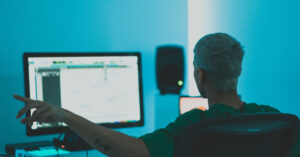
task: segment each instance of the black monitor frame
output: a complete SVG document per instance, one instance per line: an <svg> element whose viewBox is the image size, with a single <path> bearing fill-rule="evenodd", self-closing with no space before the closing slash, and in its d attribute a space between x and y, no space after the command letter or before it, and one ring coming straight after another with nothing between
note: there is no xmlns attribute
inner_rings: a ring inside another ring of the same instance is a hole
<svg viewBox="0 0 300 157"><path fill-rule="evenodd" d="M143 100L142 78L141 58L141 54L138 52L101 52L85 53L81 52L71 53L56 53L58 52L52 53L49 52L45 53L33 53L25 52L23 55L24 76L25 86L25 96L28 97L30 96L29 78L28 69L28 58L31 57L75 57L98 56L137 56L138 60L138 74L139 80L140 112L140 121L135 122L119 123L103 123L97 125L99 125L110 128L117 128L132 127L143 126L144 124ZM40 135L51 134L62 133L67 131L71 129L68 126L64 127L42 128L34 130L27 124L26 127L26 135L29 136ZM30 111L26 112L26 117L30 116Z"/></svg>

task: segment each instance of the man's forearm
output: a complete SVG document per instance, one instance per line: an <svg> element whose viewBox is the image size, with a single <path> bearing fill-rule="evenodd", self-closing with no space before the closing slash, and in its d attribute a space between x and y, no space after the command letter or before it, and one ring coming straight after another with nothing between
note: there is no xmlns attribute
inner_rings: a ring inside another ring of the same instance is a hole
<svg viewBox="0 0 300 157"><path fill-rule="evenodd" d="M65 114L63 121L75 132L94 148L109 156L124 157L128 156L132 157L137 156L141 156L145 157L149 156L148 151L144 143L141 139L134 138L122 133L100 126L85 119L67 110L64 110Z"/></svg>

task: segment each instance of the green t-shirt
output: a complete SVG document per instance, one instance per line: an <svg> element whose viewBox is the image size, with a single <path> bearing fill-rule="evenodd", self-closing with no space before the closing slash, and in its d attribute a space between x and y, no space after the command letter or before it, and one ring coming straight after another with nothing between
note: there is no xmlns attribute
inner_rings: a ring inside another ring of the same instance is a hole
<svg viewBox="0 0 300 157"><path fill-rule="evenodd" d="M175 144L175 139L190 125L201 120L208 118L220 117L225 116L238 114L245 113L268 112L279 112L278 110L269 106L263 105L259 105L252 103L250 104L246 104L240 109L235 109L230 106L222 104L216 104L211 106L209 110L205 111L200 110L196 109L179 116L173 123L168 124L166 128L161 129L157 130L152 133L147 134L140 137L146 145L149 151L151 157L173 157L173 155ZM298 140L297 146L290 151L293 153L289 156L300 156L300 140ZM300 131L299 136L300 138Z"/></svg>

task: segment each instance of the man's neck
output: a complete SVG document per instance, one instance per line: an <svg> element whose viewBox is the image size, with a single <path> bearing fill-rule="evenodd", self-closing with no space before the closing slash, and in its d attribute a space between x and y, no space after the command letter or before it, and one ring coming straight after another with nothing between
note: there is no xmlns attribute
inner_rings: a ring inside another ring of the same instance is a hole
<svg viewBox="0 0 300 157"><path fill-rule="evenodd" d="M208 91L207 95L209 106L210 107L215 104L222 104L230 106L234 108L239 109L244 104L239 97L236 90L230 91L220 91L210 90L212 91Z"/></svg>

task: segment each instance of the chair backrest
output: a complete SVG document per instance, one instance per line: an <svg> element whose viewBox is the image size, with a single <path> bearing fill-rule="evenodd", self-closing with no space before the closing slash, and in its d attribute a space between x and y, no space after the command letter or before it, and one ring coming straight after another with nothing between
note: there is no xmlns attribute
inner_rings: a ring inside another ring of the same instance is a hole
<svg viewBox="0 0 300 157"><path fill-rule="evenodd" d="M245 114L209 119L193 124L180 135L176 141L175 148L174 157L191 157L202 156L217 157L221 156L240 157L267 157L265 156L280 157L285 156L292 145L295 141L299 125L299 119L295 116L290 114L274 113L253 113L249 114Z"/></svg>

